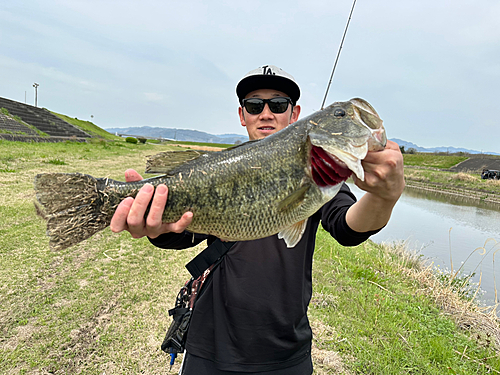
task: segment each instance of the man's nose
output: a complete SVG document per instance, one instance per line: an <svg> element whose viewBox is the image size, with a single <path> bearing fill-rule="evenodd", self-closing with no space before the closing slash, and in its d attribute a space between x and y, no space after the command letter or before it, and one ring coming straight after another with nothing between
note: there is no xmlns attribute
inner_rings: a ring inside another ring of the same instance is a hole
<svg viewBox="0 0 500 375"><path fill-rule="evenodd" d="M268 103L265 103L264 108L261 113L261 117L271 117L273 116L273 112L270 109Z"/></svg>

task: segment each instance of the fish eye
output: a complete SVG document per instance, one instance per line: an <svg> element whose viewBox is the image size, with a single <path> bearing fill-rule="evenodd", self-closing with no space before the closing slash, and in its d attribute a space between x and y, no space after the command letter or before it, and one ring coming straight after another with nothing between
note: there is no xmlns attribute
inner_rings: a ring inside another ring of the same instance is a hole
<svg viewBox="0 0 500 375"><path fill-rule="evenodd" d="M338 117L342 117L345 116L345 111L343 109L339 108L338 108L334 110L334 116Z"/></svg>

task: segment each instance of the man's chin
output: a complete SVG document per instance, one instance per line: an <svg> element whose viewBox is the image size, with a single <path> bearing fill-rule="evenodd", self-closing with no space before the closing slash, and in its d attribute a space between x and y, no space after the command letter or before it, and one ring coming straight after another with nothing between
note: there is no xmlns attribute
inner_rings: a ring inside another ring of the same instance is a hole
<svg viewBox="0 0 500 375"><path fill-rule="evenodd" d="M267 127L265 128L259 128L258 130L259 138L262 138L268 136L277 132L276 128Z"/></svg>

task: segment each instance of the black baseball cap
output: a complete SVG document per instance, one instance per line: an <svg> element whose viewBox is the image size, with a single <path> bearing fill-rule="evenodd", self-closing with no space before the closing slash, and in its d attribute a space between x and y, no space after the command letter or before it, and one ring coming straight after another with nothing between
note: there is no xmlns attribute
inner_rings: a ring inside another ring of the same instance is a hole
<svg viewBox="0 0 500 375"><path fill-rule="evenodd" d="M247 94L255 90L262 89L274 89L286 93L292 100L294 105L297 102L300 96L300 89L293 76L284 71L284 70L273 65L264 65L247 73L239 82L236 88L236 92L240 102L244 99Z"/></svg>

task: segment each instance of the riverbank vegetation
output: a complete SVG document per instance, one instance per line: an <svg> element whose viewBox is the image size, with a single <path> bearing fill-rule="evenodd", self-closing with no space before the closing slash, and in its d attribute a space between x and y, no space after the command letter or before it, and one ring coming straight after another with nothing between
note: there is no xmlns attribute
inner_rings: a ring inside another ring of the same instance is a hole
<svg viewBox="0 0 500 375"><path fill-rule="evenodd" d="M496 194L500 195L500 180L481 179L480 174L468 172L456 172L435 170L423 169L418 169L405 167L405 178L410 181L415 181L432 184L441 185L443 190L447 189L447 187L456 187L475 191Z"/></svg>
<svg viewBox="0 0 500 375"><path fill-rule="evenodd" d="M144 170L145 157L174 147L165 145L127 144L123 140L114 142L40 144L0 141L0 374L75 374L166 374L169 367L169 357L159 349L171 319L168 315L178 289L189 277L184 265L200 251L202 247L183 251L162 250L154 247L145 239L135 240L125 233L113 234L107 229L79 245L57 252L49 250L43 221L36 216L34 207L33 178L39 172L78 172L123 180L125 168L134 168L140 172ZM454 293L450 278L440 277L418 256L399 246L381 246L370 241L353 248L343 248L320 229L314 261L314 292L310 307L310 319L315 335L313 354L317 374L485 374L500 373L500 341L498 321L493 307L484 311L466 296Z"/></svg>

